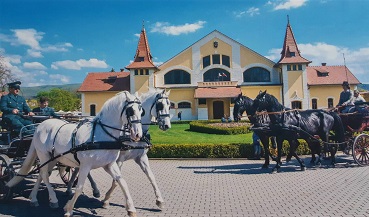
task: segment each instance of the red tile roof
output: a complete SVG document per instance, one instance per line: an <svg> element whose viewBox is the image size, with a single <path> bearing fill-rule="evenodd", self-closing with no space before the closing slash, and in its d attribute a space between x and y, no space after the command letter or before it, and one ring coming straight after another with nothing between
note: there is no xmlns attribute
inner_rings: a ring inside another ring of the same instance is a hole
<svg viewBox="0 0 369 217"><path fill-rule="evenodd" d="M285 63L309 63L312 62L302 57L299 50L293 34L292 29L289 23L289 21L287 25L286 32L283 47L280 60L279 59L278 64ZM293 52L295 56L291 56L291 53Z"/></svg>
<svg viewBox="0 0 369 217"><path fill-rule="evenodd" d="M95 73L90 73L88 74L78 90L78 92L99 91L123 91L125 90L130 91L130 73L128 72L93 72Z"/></svg>
<svg viewBox="0 0 369 217"><path fill-rule="evenodd" d="M150 48L148 42L145 30L146 29L142 28L136 52L133 62L127 66L126 67L127 69L146 68L157 68L154 64L152 60L152 56L150 52Z"/></svg>
<svg viewBox="0 0 369 217"><path fill-rule="evenodd" d="M308 66L306 70L307 71L307 75L308 85L337 85L337 84L341 85L343 81L348 81L350 85L351 84L352 84L356 85L361 83L352 73L346 66ZM326 76L322 76L322 73L328 73L328 75Z"/></svg>
<svg viewBox="0 0 369 217"><path fill-rule="evenodd" d="M195 98L223 98L236 97L241 93L241 89L240 88L232 87L220 87L214 88L216 87L213 87L209 88L197 88L195 91L194 99Z"/></svg>

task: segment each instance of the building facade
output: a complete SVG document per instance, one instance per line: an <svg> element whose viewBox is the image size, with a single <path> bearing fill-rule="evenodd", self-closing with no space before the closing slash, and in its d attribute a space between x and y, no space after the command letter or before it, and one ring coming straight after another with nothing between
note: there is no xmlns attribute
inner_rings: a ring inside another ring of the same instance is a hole
<svg viewBox="0 0 369 217"><path fill-rule="evenodd" d="M151 88L163 88L171 90L170 97L172 105L171 113L175 119L178 112L182 110L182 120L198 120L219 119L224 116L233 118L233 100L241 93L253 98L261 91L266 90L287 107L300 109L323 108L333 107L338 103L343 81L349 81L353 90L360 83L346 66L328 66L324 63L320 66L308 66L311 62L303 57L299 50L289 22L288 22L284 39L280 60L275 62L267 58L216 30L197 41L158 67L153 64L152 57L145 29L142 28L134 61L124 68L129 71L98 73L89 73L78 91L82 94L82 111L84 115L90 115L98 112L102 105L111 95L123 90L128 90L132 92L144 93Z"/></svg>

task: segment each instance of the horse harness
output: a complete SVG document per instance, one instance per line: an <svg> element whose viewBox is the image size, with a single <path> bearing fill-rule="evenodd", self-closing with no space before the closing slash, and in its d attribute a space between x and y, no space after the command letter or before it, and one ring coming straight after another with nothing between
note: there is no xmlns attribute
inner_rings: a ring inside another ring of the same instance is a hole
<svg viewBox="0 0 369 217"><path fill-rule="evenodd" d="M150 112L151 115L151 112L155 105L156 114L156 118L158 122L162 121L164 117L170 117L170 114L160 114L160 111L164 109L163 103L158 101L158 100L163 99L161 100L166 100L167 104L169 104L169 97L168 97L163 94L157 94L154 103L151 105Z"/></svg>
<svg viewBox="0 0 369 217"><path fill-rule="evenodd" d="M96 150L100 149L109 150L117 150L124 151L136 149L148 149L152 147L152 143L150 141L150 134L146 131L142 137L140 141L145 142L147 145L139 146L133 146L126 143L130 142L134 142L130 139L130 135L129 126L133 123L141 123L141 120L130 120L129 116L133 116L133 113L130 113L128 105L135 103L139 104L139 108L143 109L140 105L141 103L135 100L133 101L127 101L126 105L122 108L121 117L126 109L127 111L126 113L127 117L128 123L124 125L123 129L116 128L102 123L100 119L88 120L90 119L85 119L79 122L72 134L72 148L64 153L59 154L55 156L54 154L55 150L55 144L56 138L61 129L68 124L70 124L69 122L65 122L65 124L61 125L57 131L53 141L53 145L51 153L50 152L51 157L49 160L35 168L26 175L17 174L17 176L23 176L25 177L32 174L38 173L41 168L46 165L50 162L54 160L67 154L72 153L76 161L80 163L77 157L77 152L79 151ZM89 123L93 124L91 136L91 141L87 142L77 145L75 143L76 136L78 131L83 125ZM105 141L97 142L93 140L94 136L94 132L97 125L100 125L104 132L108 135L114 139L114 141ZM117 130L123 132L123 135L118 138L115 137L108 132L106 128Z"/></svg>

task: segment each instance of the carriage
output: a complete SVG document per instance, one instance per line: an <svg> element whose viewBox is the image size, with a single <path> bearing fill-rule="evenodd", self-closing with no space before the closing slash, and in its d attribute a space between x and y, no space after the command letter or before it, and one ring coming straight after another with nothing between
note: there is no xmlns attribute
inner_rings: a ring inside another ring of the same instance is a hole
<svg viewBox="0 0 369 217"><path fill-rule="evenodd" d="M14 134L14 132L9 125L7 125L5 121L0 120L0 125L1 129L0 134L0 201L4 200L6 201L11 199L13 194L12 190L10 188L6 188L5 184L15 176L17 170L21 167L24 160L26 156L32 141L34 131L41 122L49 118L48 116L43 116L35 115L37 116L27 117L33 121L33 124L25 126L22 128L19 135ZM68 184L71 178L74 168L69 167L62 164L58 163L56 168L59 172L60 177L65 184ZM81 116L66 116L62 119L73 122L81 119ZM34 166L36 169L38 162Z"/></svg>
<svg viewBox="0 0 369 217"><path fill-rule="evenodd" d="M369 157L368 153L369 149L369 135L364 132L369 130L369 111L367 112L343 113L339 113L340 118L341 116L342 121L345 131L345 143L342 147L343 152L348 155L352 155L354 160L357 164L361 166L365 166L369 165Z"/></svg>
<svg viewBox="0 0 369 217"><path fill-rule="evenodd" d="M134 159L151 182L156 198L156 204L159 208L163 207L164 201L148 162L147 152L151 145L148 129L154 119L161 130L165 131L171 128L169 109L170 110L169 91L157 89L151 89L146 93L142 94L139 99L137 92L134 96L127 91L120 92L105 102L100 112L92 119L75 123L71 123L63 120L55 119L46 120L39 124L33 126L34 133L27 133L29 141L23 150L12 157L20 158L19 162L11 161L9 156L13 141L7 144L0 164L0 202L6 199L11 199L11 189L25 178L31 174L40 173L29 197L31 206L38 206L37 193L42 180L49 192L49 207L58 208L58 200L49 179L50 171L58 162L79 170L75 191L72 199L68 201L64 208L65 216L72 216L75 202L82 192L84 183L91 169L102 167L113 179L112 186L103 199L104 207L109 206L109 199L114 189L118 184L122 191L126 202L125 207L129 216L135 216L136 211L126 183L121 174L121 168L123 161ZM59 171L60 175L68 172L65 168ZM18 141L25 142L25 138L20 136ZM37 158L39 159L39 165L34 166ZM67 194L72 180L68 182ZM15 175L15 164L19 169ZM20 147L19 143L13 147ZM25 150L28 151L25 157Z"/></svg>
<svg viewBox="0 0 369 217"><path fill-rule="evenodd" d="M336 152L339 148L347 154L352 154L354 161L359 165L364 166L369 164L368 147L369 149L369 136L363 132L369 129L369 112L341 113L331 110L328 111L319 109L313 110L304 110L290 109L283 106L273 95L264 92L260 92L254 100L241 94L235 99L234 114L235 121L240 119L245 111L254 127L253 128L254 132L258 135L264 147L265 161L262 168L268 168L270 163L269 159L270 157L278 163L273 169L273 173L279 171L281 164L282 141L287 140L290 146L286 161L289 161L294 156L300 164L302 170L306 169L304 162L299 157L296 152L299 144L298 139L303 139L307 141L312 153L312 157L310 163L314 165L321 165L321 158L330 157L332 165L335 165L335 156ZM272 142L277 151L275 155L271 155L269 147L269 138L273 138ZM316 153L318 156L318 161L316 161Z"/></svg>

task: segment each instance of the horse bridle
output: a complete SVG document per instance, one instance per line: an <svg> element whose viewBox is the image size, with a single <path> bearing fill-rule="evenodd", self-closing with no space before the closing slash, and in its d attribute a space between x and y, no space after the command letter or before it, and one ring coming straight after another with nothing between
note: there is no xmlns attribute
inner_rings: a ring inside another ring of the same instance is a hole
<svg viewBox="0 0 369 217"><path fill-rule="evenodd" d="M121 118L123 114L126 110L126 116L128 123L124 125L123 129L110 126L103 123L102 123L100 119L97 119L97 120L93 122L92 139L93 142L94 134L95 130L94 130L97 124L100 125L104 132L111 137L117 141L121 140L122 138L117 138L112 135L106 128L108 128L123 132L123 138L125 141L130 136L130 132L129 128L131 127L133 123L141 123L141 119L135 120L131 120L130 116L133 116L133 110L131 111L133 104L138 104L138 108L142 111L142 115L144 115L144 110L141 105L141 103L139 100L135 99L136 100L130 101L127 100L121 112L120 116Z"/></svg>
<svg viewBox="0 0 369 217"><path fill-rule="evenodd" d="M158 103L162 103L157 100L163 99L161 100L166 100L169 105L169 97L168 97L163 94L158 94L155 99L155 100L151 106L150 111L150 115L151 113L151 112L154 106L155 106L156 112L156 118L158 122L160 122L166 117L170 117L170 116L169 112L168 114L160 114L160 112L158 112L164 110L164 107L160 108L159 107Z"/></svg>

